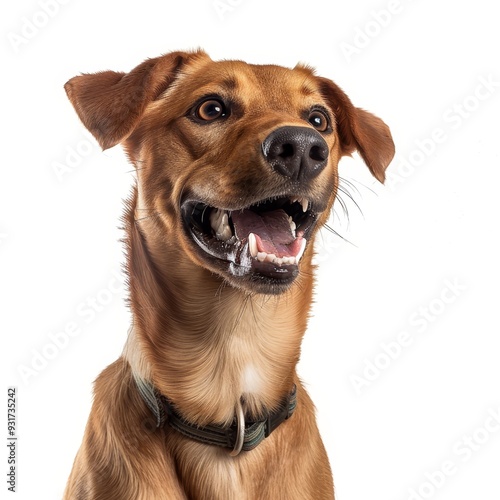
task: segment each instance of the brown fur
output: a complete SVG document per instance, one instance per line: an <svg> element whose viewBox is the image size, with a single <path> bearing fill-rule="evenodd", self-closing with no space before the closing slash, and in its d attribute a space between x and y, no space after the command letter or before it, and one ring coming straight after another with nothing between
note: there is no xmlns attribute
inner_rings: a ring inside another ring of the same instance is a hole
<svg viewBox="0 0 500 500"><path fill-rule="evenodd" d="M315 422L314 408L296 373L301 341L307 325L313 289L313 245L309 241L294 282L280 290L229 274L201 257L184 231L179 207L186 192L219 207L243 207L287 191L286 179L272 171L262 156L260 144L275 129L284 125L311 126L302 116L303 110L318 104L327 109L334 120L333 131L323 135L330 151L327 165L318 176L294 188L322 208L315 231L326 221L338 187L337 163L342 156L358 150L375 177L383 182L385 169L393 156L394 148L388 127L378 118L354 106L340 88L305 67L254 66L238 61L213 62L203 51L188 53L176 52L144 62L129 73L106 72L75 77L66 84L66 91L82 121L105 149L121 143L136 168L138 181L126 208L125 220L130 296L133 325L122 357L102 372L95 384L95 397L85 435L66 488L65 499L80 500L249 499L333 499L333 485L328 459ZM237 401L244 397L248 414L257 418L268 408L276 408L295 382L299 391L296 412L255 449L230 458L227 450L189 440L167 426L159 429L133 383L132 372L149 381L170 398L186 419L199 425L231 423ZM230 119L201 127L185 116L201 95L220 94L235 102ZM252 366L252 382L245 380L245 370Z"/></svg>

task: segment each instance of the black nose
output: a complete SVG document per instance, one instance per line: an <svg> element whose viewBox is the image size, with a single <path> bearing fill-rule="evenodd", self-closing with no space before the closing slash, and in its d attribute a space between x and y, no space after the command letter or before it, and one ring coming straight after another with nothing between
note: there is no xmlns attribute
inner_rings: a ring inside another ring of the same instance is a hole
<svg viewBox="0 0 500 500"><path fill-rule="evenodd" d="M291 126L284 126L272 132L262 143L262 149L264 156L273 169L282 175L297 180L310 180L319 174L326 165L329 153L327 144L320 134L311 128Z"/></svg>

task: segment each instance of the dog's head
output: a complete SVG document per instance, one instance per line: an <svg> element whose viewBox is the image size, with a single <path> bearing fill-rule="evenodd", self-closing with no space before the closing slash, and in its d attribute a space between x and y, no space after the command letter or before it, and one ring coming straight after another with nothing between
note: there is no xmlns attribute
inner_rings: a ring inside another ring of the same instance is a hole
<svg viewBox="0 0 500 500"><path fill-rule="evenodd" d="M312 70L300 65L292 69L271 65L252 65L239 61L214 62L202 51L190 53L177 52L146 61L128 73L106 72L77 76L68 82L65 88L82 121L105 150L121 142L137 169L140 208L152 212L164 233L165 245L176 245L195 263L220 276L233 285L250 291L277 293L287 289L298 275L301 257L310 264L312 251L310 243L319 227L326 222L336 195L338 183L337 165L340 158L357 150L374 176L383 183L385 170L394 155L394 146L388 127L377 117L353 105L340 88L330 80L315 76Z"/></svg>

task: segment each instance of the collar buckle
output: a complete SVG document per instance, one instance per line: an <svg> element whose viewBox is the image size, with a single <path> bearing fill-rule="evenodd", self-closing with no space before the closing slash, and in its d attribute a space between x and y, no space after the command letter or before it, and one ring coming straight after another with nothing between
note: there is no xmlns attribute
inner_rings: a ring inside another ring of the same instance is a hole
<svg viewBox="0 0 500 500"><path fill-rule="evenodd" d="M236 433L236 439L233 450L229 453L231 457L236 457L242 451L245 439L245 432L246 428L245 417L241 400L239 400L236 406L236 411L235 409L237 424Z"/></svg>

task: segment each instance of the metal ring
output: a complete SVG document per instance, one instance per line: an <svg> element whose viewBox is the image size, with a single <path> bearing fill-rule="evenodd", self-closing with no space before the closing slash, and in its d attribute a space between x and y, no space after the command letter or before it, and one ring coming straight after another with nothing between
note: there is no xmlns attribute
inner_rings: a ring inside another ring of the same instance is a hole
<svg viewBox="0 0 500 500"><path fill-rule="evenodd" d="M230 453L230 456L235 457L240 453L243 447L244 442L245 430L245 419L243 407L240 400L238 400L235 410L237 421L237 435L235 445L233 449Z"/></svg>

